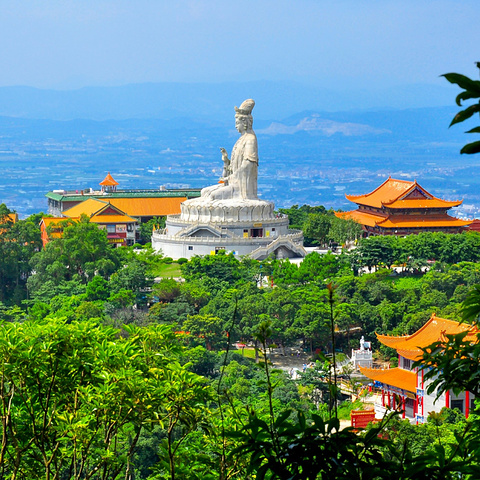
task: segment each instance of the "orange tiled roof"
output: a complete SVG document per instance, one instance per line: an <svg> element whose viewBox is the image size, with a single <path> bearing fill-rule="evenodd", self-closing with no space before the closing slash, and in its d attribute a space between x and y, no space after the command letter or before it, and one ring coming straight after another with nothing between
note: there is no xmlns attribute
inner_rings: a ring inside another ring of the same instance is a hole
<svg viewBox="0 0 480 480"><path fill-rule="evenodd" d="M379 208L383 206L387 206L391 208L450 208L458 205L463 201L455 201L451 202L443 200L433 196L415 181L408 181L389 178L373 191L367 194L361 195L346 195L347 199L358 204Z"/></svg>
<svg viewBox="0 0 480 480"><path fill-rule="evenodd" d="M385 203L383 204L389 208L400 208L404 209L413 208L450 208L455 207L461 204L463 200L452 201L448 201L444 200L434 197L431 198L423 198L425 199L418 198L404 199L400 200L396 200L390 203Z"/></svg>
<svg viewBox="0 0 480 480"><path fill-rule="evenodd" d="M338 218L342 218L348 220L352 220L363 225L374 227L376 226L378 222L385 220L388 216L381 216L383 215L357 210L353 210L348 212L335 212L335 214Z"/></svg>
<svg viewBox="0 0 480 480"><path fill-rule="evenodd" d="M138 197L134 198L110 198L110 203L129 215L134 217L147 216L163 216L171 214L179 214L181 211L180 204L188 198L184 197L160 197L156 198L152 197Z"/></svg>
<svg viewBox="0 0 480 480"><path fill-rule="evenodd" d="M395 201L404 194L406 194L410 188L414 185L414 182L401 180L396 180L389 177L388 179L373 191L367 194L361 195L346 195L347 199L353 202L371 206L381 208L383 203L389 203Z"/></svg>
<svg viewBox="0 0 480 480"><path fill-rule="evenodd" d="M422 353L420 347L424 348L437 341L442 341L446 339L445 335L450 334L457 334L465 331L469 332L467 337L473 341L477 341L476 333L478 333L478 329L470 325L452 320L440 318L433 313L431 317L419 330L410 335L400 336L393 336L376 334L379 341L385 345L395 349L401 355L412 360L416 360L421 357Z"/></svg>
<svg viewBox="0 0 480 480"><path fill-rule="evenodd" d="M123 223L136 223L137 220L127 215L93 215L89 220L94 223L107 224L114 223L112 224Z"/></svg>
<svg viewBox="0 0 480 480"><path fill-rule="evenodd" d="M472 222L468 220L463 220L447 215L449 214L433 215L383 215L372 212L367 212L359 210L355 210L347 212L337 212L336 216L340 218L351 219L363 225L374 227L379 226L385 228L425 228L460 227L469 225Z"/></svg>
<svg viewBox="0 0 480 480"><path fill-rule="evenodd" d="M59 217L42 217L42 221L46 227L47 227L53 224L56 224L62 221L73 220L75 220L73 218Z"/></svg>
<svg viewBox="0 0 480 480"><path fill-rule="evenodd" d="M362 367L359 367L362 374L373 380L411 392L416 392L417 382L417 377L415 372L399 368L385 369L374 369Z"/></svg>
<svg viewBox="0 0 480 480"><path fill-rule="evenodd" d="M460 227L468 225L472 222L471 221L463 220L445 214L441 215L391 215L388 217L377 222L377 225L386 228L411 228L420 227L424 228L433 227Z"/></svg>
<svg viewBox="0 0 480 480"><path fill-rule="evenodd" d="M114 180L109 171L107 175L105 178L101 183L100 181L100 185L105 186L116 186L120 184Z"/></svg>

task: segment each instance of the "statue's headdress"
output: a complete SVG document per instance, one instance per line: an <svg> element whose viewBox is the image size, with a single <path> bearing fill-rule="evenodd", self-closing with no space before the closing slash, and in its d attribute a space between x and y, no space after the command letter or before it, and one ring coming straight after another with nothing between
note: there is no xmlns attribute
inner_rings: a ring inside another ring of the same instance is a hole
<svg viewBox="0 0 480 480"><path fill-rule="evenodd" d="M237 114L244 115L251 115L251 113L255 105L255 101L252 99L247 99L238 107L235 106L235 111Z"/></svg>

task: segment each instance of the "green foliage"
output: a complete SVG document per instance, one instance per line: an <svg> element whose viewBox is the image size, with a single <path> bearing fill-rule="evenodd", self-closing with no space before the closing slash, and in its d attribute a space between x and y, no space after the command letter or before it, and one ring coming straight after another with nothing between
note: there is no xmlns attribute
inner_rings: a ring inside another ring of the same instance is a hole
<svg viewBox="0 0 480 480"><path fill-rule="evenodd" d="M97 225L90 223L87 217L83 216L80 222L71 224L64 229L63 237L55 239L48 243L44 249L33 256L30 261L30 268L36 272L28 278L27 287L32 297L44 302L48 301L56 295L71 292L78 292L80 283L85 285L97 275L107 278L120 266L120 249L112 249L107 240L106 232L99 229Z"/></svg>
<svg viewBox="0 0 480 480"><path fill-rule="evenodd" d="M425 233L403 237L387 236L378 236L366 238L361 240L352 260L358 268L365 267L370 271L383 266L389 268L395 264L405 264L406 268L412 271L419 271L428 264L427 261L435 261L450 264L464 262L480 262L480 233L472 231L460 234L446 234L441 232Z"/></svg>
<svg viewBox="0 0 480 480"><path fill-rule="evenodd" d="M455 73L449 73L443 75L450 83L458 85L463 90L456 98L456 102L458 106L462 106L462 102L466 100L476 99L480 98L480 81L473 80L463 75ZM480 99L478 102L471 105L457 113L449 126L463 122L471 117L475 114L480 112ZM480 140L466 145L461 149L460 153L473 154L480 152ZM476 127L467 131L466 133L480 133L480 127Z"/></svg>
<svg viewBox="0 0 480 480"><path fill-rule="evenodd" d="M38 217L44 214L39 214L33 215L26 219L13 223L7 214L14 213L7 208L5 204L0 204L0 301L10 305L14 304L19 305L27 296L26 280L31 273L30 260L35 253L41 248L41 236L38 224Z"/></svg>
<svg viewBox="0 0 480 480"><path fill-rule="evenodd" d="M151 241L152 233L154 229L160 229L165 228L166 217L155 217L147 222L140 224L139 232L141 244L145 244Z"/></svg>
<svg viewBox="0 0 480 480"><path fill-rule="evenodd" d="M133 454L142 430L157 425L166 430L169 472L174 473L176 446L209 415L204 403L209 399L210 391L201 378L181 367L176 360L181 348L168 328L160 326L143 329L126 326L123 332L88 321L67 323L63 320L50 317L48 322L7 323L0 326L0 354L2 369L1 374L0 403L5 421L0 428L2 443L0 454L1 478L111 478L128 477L133 471Z"/></svg>
<svg viewBox="0 0 480 480"><path fill-rule="evenodd" d="M214 278L218 281L232 284L241 279L240 261L235 258L233 254L227 254L223 251L219 251L216 255L208 255L203 257L197 256L193 257L188 263L181 265L182 276L188 281L197 278L209 277Z"/></svg>

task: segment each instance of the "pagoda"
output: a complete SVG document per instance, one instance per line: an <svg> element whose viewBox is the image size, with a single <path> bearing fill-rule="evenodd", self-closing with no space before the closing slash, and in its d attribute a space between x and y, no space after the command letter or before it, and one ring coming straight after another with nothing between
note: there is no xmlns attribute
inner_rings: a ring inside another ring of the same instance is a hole
<svg viewBox="0 0 480 480"><path fill-rule="evenodd" d="M103 181L98 184L102 187L102 191L109 192L115 192L116 188L119 184L111 175L109 171L108 173Z"/></svg>
<svg viewBox="0 0 480 480"><path fill-rule="evenodd" d="M428 413L433 411L438 412L444 407L458 409L468 417L469 413L474 407L474 395L470 392L462 392L456 395L450 390L436 398L436 393L427 394L428 383L424 381L422 368L412 368L413 363L422 358L422 349L437 341L447 341L446 335L453 335L467 331L465 339L473 342L477 341L478 329L470 325L451 320L438 317L433 314L426 324L413 334L401 336L377 335L378 340L385 345L396 350L398 355L398 368L379 369L359 367L361 373L373 381L375 386L381 389L381 403L375 405L375 410L377 417L382 417L388 407L393 409L400 408L403 412L403 417L417 423L424 423Z"/></svg>
<svg viewBox="0 0 480 480"><path fill-rule="evenodd" d="M337 217L352 220L362 225L365 235L406 235L429 231L439 231L447 233L461 233L472 221L462 220L451 216L446 212L451 208L460 205L464 200L448 201L435 197L422 187L415 181L398 180L389 177L386 181L370 193L362 195L346 195L347 199L357 204L359 209L346 212L336 212Z"/></svg>

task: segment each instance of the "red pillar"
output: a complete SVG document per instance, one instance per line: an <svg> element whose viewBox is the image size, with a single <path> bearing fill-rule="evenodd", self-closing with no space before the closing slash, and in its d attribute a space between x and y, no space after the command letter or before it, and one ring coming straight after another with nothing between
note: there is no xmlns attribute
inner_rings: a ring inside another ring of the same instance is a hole
<svg viewBox="0 0 480 480"><path fill-rule="evenodd" d="M445 403L446 401L445 406L448 408L450 408L450 393L447 389L445 396Z"/></svg>
<svg viewBox="0 0 480 480"><path fill-rule="evenodd" d="M385 407L385 392L382 388L382 407Z"/></svg>
<svg viewBox="0 0 480 480"><path fill-rule="evenodd" d="M402 398L402 407L403 411L402 415L402 419L405 419L406 417L406 398L404 395Z"/></svg>

